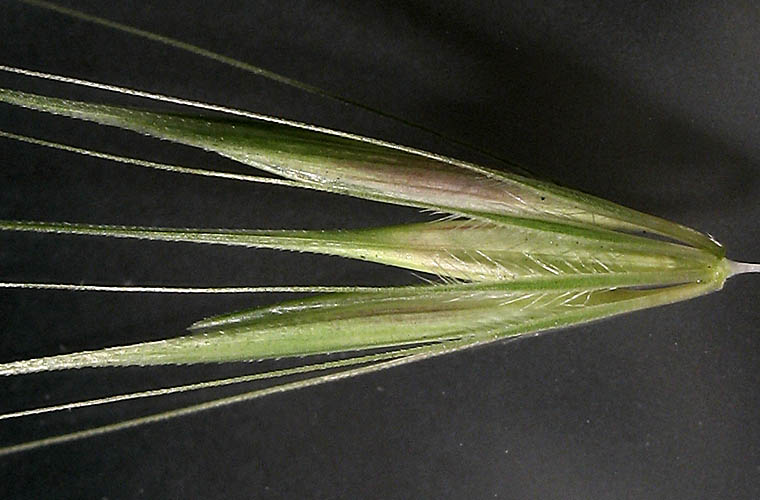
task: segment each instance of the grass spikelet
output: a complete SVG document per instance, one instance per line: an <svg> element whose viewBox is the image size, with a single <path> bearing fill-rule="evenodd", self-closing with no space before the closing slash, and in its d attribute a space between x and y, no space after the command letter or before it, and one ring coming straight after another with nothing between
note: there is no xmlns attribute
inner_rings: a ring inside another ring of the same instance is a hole
<svg viewBox="0 0 760 500"><path fill-rule="evenodd" d="M496 342L582 324L690 299L721 290L729 277L757 271L758 265L729 261L721 244L698 230L503 167L494 161L487 166L331 128L144 91L84 78L80 69L61 75L39 72L40 67L16 67L11 59L0 69L9 79L0 90L0 106L12 116L21 115L112 135L195 151L207 163L200 168L158 162L146 151L122 154L100 151L41 130L30 132L10 121L0 133L3 141L25 148L54 147L60 173L98 160L172 173L267 184L257 193L288 188L311 193L316 201L308 210L322 210L318 191L435 213L443 218L422 222L392 222L349 229L309 225L251 224L248 229L199 225L171 227L150 214L130 220L105 221L94 211L76 217L8 212L0 213L0 233L13 241L57 241L88 245L110 237L116 246L137 239L147 247L185 248L195 244L290 251L346 258L422 273L424 282L397 286L305 285L184 286L143 284L115 278L112 283L40 281L11 273L0 284L9 294L64 294L68 291L209 294L274 292L311 294L272 304L263 300L206 307L204 315L181 309L182 325L131 340L115 336L26 356L9 355L0 360L1 381L18 385L44 377L100 377L104 373L152 372L150 367L192 365L207 374L214 364L244 362L244 374L213 375L209 380L160 384L158 389L114 390L106 396L87 395L68 401L37 402L33 408L8 408L0 417L0 425L11 425L17 419L87 408L229 386L239 392L170 410L159 407L140 417L128 414L78 430L68 428L0 442L0 455L14 454L129 429L248 401L384 370ZM22 1L90 24L147 38L346 104L356 101L162 36L39 0ZM253 195L240 212L287 211L287 205L264 204ZM562 378L550 369L552 361L534 360L532 368L560 387ZM491 373L505 382L528 365L513 369L491 365ZM488 400L530 398L533 393L491 397L484 384L468 392L488 394ZM585 377L593 392L611 390L612 382ZM143 329L147 321L137 314L129 320L130 329ZM217 162L236 161L235 173L217 170ZM499 416L510 422L520 412L499 410ZM659 214L690 220L683 214L662 209ZM435 416L463 411L458 403ZM89 332L87 325L70 324L71 331ZM250 251L251 260L270 253ZM265 387L242 385L267 380ZM17 259L3 251L0 259ZM104 298L102 309L114 307Z"/></svg>

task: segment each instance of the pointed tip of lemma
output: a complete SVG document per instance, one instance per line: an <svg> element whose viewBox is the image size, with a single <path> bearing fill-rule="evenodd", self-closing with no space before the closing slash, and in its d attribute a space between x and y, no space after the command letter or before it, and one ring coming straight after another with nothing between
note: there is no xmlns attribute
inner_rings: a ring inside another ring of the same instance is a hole
<svg viewBox="0 0 760 500"><path fill-rule="evenodd" d="M760 263L750 263L729 261L728 260L730 272L729 277L732 277L740 274L751 273L760 273Z"/></svg>

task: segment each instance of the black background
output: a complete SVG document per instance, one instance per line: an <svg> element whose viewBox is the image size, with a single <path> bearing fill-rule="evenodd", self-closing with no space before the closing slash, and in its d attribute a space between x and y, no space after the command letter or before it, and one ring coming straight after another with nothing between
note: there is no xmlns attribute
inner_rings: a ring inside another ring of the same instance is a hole
<svg viewBox="0 0 760 500"><path fill-rule="evenodd" d="M0 487L14 498L571 498L576 499L757 498L760 491L760 346L757 278L735 277L723 292L688 302L515 342L504 343L367 376L126 431L0 459ZM758 65L760 16L755 2L530 1L510 2L289 2L203 1L121 2L71 1L66 4L248 61L402 116L526 165L539 176L713 233L734 259L760 261L758 242L760 134ZM0 218L176 226L301 228L358 227L427 218L414 210L314 193L145 171L2 140ZM1 63L102 81L248 109L369 135L497 166L496 162L377 116L303 93L174 49L13 2L4 2L0 11ZM1 234L0 279L59 282L214 285L337 284L387 285L413 282L408 272L326 257L273 252L42 235ZM200 317L279 300L285 296L165 296L6 291L0 293L2 361L172 336ZM0 380L2 411L251 371L249 364L225 366L77 371ZM152 160L241 171L246 169L212 155L126 133L2 106L3 129ZM0 423L3 445L119 420L200 400L193 395ZM133 104L132 99L2 75L1 85L49 94Z"/></svg>

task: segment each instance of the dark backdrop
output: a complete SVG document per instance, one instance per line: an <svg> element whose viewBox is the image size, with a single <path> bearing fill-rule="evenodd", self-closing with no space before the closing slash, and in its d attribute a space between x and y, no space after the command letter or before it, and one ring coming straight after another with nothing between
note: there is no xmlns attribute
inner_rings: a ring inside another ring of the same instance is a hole
<svg viewBox="0 0 760 500"><path fill-rule="evenodd" d="M504 343L372 375L113 434L0 459L0 488L15 498L554 498L558 499L757 498L760 491L760 351L757 277L738 277L721 294L520 341ZM760 16L755 2L530 1L510 2L297 2L196 1L128 2L70 1L66 4L255 63L415 121L518 162L543 177L710 232L727 246L730 257L757 262L760 141L758 60ZM2 140L0 217L171 226L310 228L356 227L426 219L414 210L279 188L191 178L120 166ZM1 62L219 103L375 136L500 167L499 163L386 119L322 99L150 42L7 0L0 10ZM212 285L251 284L400 284L414 281L408 272L326 257L259 251L41 235L1 234L0 280ZM184 297L7 291L0 294L2 361L177 335L196 318L285 298L281 296ZM249 371L249 365L91 371L1 379L2 411ZM233 163L183 147L2 106L3 129L149 159L245 172ZM3 445L113 421L200 400L198 395L0 423ZM52 94L133 104L130 99L3 75L1 85Z"/></svg>

